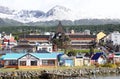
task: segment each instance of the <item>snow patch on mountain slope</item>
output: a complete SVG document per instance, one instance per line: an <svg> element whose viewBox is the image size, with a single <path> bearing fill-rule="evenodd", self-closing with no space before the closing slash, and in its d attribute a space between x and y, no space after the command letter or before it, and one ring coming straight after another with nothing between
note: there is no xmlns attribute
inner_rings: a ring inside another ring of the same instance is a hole
<svg viewBox="0 0 120 79"><path fill-rule="evenodd" d="M0 18L5 18L15 20L23 23L36 22L43 21L58 20L72 20L70 21L78 20L82 18L84 18L81 14L80 12L76 12L71 10L71 9L66 8L62 6L56 5L56 6L49 10L48 12L44 13L43 11L37 10L29 10L31 11L27 10L21 10L19 11L10 9L6 7L0 7Z"/></svg>

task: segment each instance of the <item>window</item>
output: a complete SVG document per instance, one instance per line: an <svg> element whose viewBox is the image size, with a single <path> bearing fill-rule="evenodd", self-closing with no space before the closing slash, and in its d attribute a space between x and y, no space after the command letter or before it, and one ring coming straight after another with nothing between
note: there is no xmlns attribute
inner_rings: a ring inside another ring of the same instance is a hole
<svg viewBox="0 0 120 79"><path fill-rule="evenodd" d="M50 60L48 61L49 65L55 65L55 60Z"/></svg>
<svg viewBox="0 0 120 79"><path fill-rule="evenodd" d="M51 48L49 48L49 51L51 51Z"/></svg>
<svg viewBox="0 0 120 79"><path fill-rule="evenodd" d="M71 44L89 44L91 42L71 42Z"/></svg>
<svg viewBox="0 0 120 79"><path fill-rule="evenodd" d="M43 60L42 63L44 65L48 65L48 61L47 60Z"/></svg>
<svg viewBox="0 0 120 79"><path fill-rule="evenodd" d="M47 48L42 48L42 50L47 50Z"/></svg>
<svg viewBox="0 0 120 79"><path fill-rule="evenodd" d="M20 66L26 66L26 61L20 61Z"/></svg>
<svg viewBox="0 0 120 79"><path fill-rule="evenodd" d="M31 61L31 66L37 66L37 61Z"/></svg>
<svg viewBox="0 0 120 79"><path fill-rule="evenodd" d="M51 65L49 66L55 65L55 60L43 60L42 63L44 65Z"/></svg>
<svg viewBox="0 0 120 79"><path fill-rule="evenodd" d="M11 60L10 62L9 60L9 65L14 66L18 65L18 64L16 60Z"/></svg>

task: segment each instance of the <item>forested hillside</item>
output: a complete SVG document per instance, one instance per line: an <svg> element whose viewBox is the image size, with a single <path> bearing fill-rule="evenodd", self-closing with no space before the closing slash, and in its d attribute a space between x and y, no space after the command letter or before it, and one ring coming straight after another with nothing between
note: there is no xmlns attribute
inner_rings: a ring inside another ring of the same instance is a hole
<svg viewBox="0 0 120 79"><path fill-rule="evenodd" d="M120 31L120 24L115 25L113 24L107 24L105 25L85 25L71 26L63 26L63 28L64 28L66 32L71 32L69 31L73 29L74 30L76 31L74 32L81 32L87 29L91 31L91 33L97 33L101 31L105 32L106 33L112 32L115 31ZM3 31L7 33L13 33L14 34L21 33L25 32L23 33L36 32L41 33L42 32L46 32L55 31L55 30L57 26L58 25L54 26L5 26L7 27L3 26L5 27L1 26L0 27L0 32L4 32Z"/></svg>

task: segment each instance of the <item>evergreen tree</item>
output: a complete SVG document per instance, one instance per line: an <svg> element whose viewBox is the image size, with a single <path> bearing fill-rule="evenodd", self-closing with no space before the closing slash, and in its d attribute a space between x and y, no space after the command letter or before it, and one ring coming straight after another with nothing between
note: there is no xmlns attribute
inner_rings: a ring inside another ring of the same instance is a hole
<svg viewBox="0 0 120 79"><path fill-rule="evenodd" d="M63 33L56 33L51 40L51 42L57 46L57 48L64 49L65 54L66 52L66 51L70 44L70 40L69 36L68 36Z"/></svg>

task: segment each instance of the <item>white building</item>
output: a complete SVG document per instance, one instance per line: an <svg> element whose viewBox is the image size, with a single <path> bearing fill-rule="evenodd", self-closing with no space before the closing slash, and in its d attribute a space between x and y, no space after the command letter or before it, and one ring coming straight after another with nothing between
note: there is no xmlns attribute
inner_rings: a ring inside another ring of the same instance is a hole
<svg viewBox="0 0 120 79"><path fill-rule="evenodd" d="M52 44L50 43L44 43L40 44L37 48L37 50L45 50L49 52L50 52L54 51L52 49Z"/></svg>
<svg viewBox="0 0 120 79"><path fill-rule="evenodd" d="M120 45L120 33L118 31L114 31L114 32L110 34L106 37L106 41L112 41L113 43L113 45Z"/></svg>

